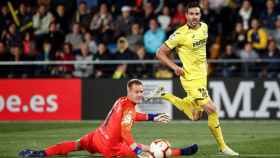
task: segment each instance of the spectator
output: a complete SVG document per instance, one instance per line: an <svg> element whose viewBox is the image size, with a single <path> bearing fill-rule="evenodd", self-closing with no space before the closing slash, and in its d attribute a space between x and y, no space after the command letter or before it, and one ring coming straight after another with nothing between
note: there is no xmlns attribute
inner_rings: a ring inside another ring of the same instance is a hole
<svg viewBox="0 0 280 158"><path fill-rule="evenodd" d="M10 56L6 49L5 43L1 41L0 42L0 61L9 61L11 57ZM0 65L0 70L1 74L0 72L0 77L7 77L7 76L9 72L9 66L3 65L1 67Z"/></svg>
<svg viewBox="0 0 280 158"><path fill-rule="evenodd" d="M35 41L34 41L30 32L26 32L24 36L23 43L22 41L23 52L23 56L25 60L33 61L36 60L35 44Z"/></svg>
<svg viewBox="0 0 280 158"><path fill-rule="evenodd" d="M89 77L93 75L93 65L91 64L77 64L73 65L75 66L75 71L73 73L74 76L77 77ZM81 52L80 54L76 55L75 60L78 61L93 61L93 54L90 52L88 47L87 44L83 43L82 42L80 50Z"/></svg>
<svg viewBox="0 0 280 158"><path fill-rule="evenodd" d="M96 8L98 5L100 1L101 0L77 0L78 6L81 2L85 2L90 10L96 9Z"/></svg>
<svg viewBox="0 0 280 158"><path fill-rule="evenodd" d="M23 42L21 43L22 49L22 54L23 60L28 61L35 61L36 59L36 54L37 56L35 49L35 43L30 33L28 32L26 32L24 36ZM36 66L32 65L26 65L25 68L25 73L27 76L25 77L29 76L33 76L34 74L34 72L36 68Z"/></svg>
<svg viewBox="0 0 280 158"><path fill-rule="evenodd" d="M78 8L78 9L75 13L73 17L73 18L72 22L75 23L79 23L81 27L83 27L88 28L89 26L90 19L91 17L90 12L88 8L87 3L84 1L80 1Z"/></svg>
<svg viewBox="0 0 280 158"><path fill-rule="evenodd" d="M63 47L63 51L61 52L57 52L56 57L57 55L57 60L66 61L73 61L75 59L73 53L72 45L69 43L64 43ZM57 66L57 75L64 77L71 77L74 69L74 66L73 65L65 64L66 65L61 65Z"/></svg>
<svg viewBox="0 0 280 158"><path fill-rule="evenodd" d="M155 18L154 8L152 4L153 3L148 2L146 4L145 2L143 9L144 9L144 13L143 14L145 15L141 15L138 20L138 22L142 24L145 32L149 27L149 23L152 18Z"/></svg>
<svg viewBox="0 0 280 158"><path fill-rule="evenodd" d="M43 5L46 6L47 9L49 9L51 2L51 0L37 0L37 4L39 5Z"/></svg>
<svg viewBox="0 0 280 158"><path fill-rule="evenodd" d="M255 52L251 43L246 43L243 50L242 49L239 53L240 58L244 60L255 60L259 58L259 56L256 52L256 50Z"/></svg>
<svg viewBox="0 0 280 158"><path fill-rule="evenodd" d="M55 13L54 13L57 25L58 25L58 30L62 32L64 34L66 34L70 29L70 23L68 17L65 13L65 9L64 5L60 4L58 5L57 5Z"/></svg>
<svg viewBox="0 0 280 158"><path fill-rule="evenodd" d="M132 66L134 70L132 75L130 76L133 78L147 78L152 76L153 66L150 64L134 64L136 65L131 65L131 68ZM137 45L137 48L135 52L136 52L135 60L142 61L140 60L145 60L149 59L147 55L146 51L143 45L139 45L138 47Z"/></svg>
<svg viewBox="0 0 280 158"><path fill-rule="evenodd" d="M8 77L11 78L15 78L24 77L26 76L25 67L26 66L20 65L14 65L10 66L10 68L11 72L10 70ZM10 61L17 62L23 61L23 58L21 50L19 46L20 45L14 45L10 47L11 58Z"/></svg>
<svg viewBox="0 0 280 158"><path fill-rule="evenodd" d="M115 59L118 60L130 60L135 58L133 57L135 57L133 52L129 49L128 45L128 41L127 40L125 37L120 37L117 41L117 51L115 55Z"/></svg>
<svg viewBox="0 0 280 158"><path fill-rule="evenodd" d="M49 41L50 42L52 46L52 50L55 52L59 50L63 44L64 42L64 38L65 38L63 33L57 29L57 24L54 22L52 22L49 27L49 31L44 38L44 39Z"/></svg>
<svg viewBox="0 0 280 158"><path fill-rule="evenodd" d="M223 45L227 42L225 42L228 36L230 36L231 33L234 29L235 23L238 21L236 17L238 12L237 8L230 5L226 5L221 8L220 8L216 11L219 15L218 14L219 20L219 27L221 34L221 42ZM224 0L217 0L220 1L226 1ZM211 3L212 3L212 1L208 1ZM225 17L227 18L224 18Z"/></svg>
<svg viewBox="0 0 280 158"><path fill-rule="evenodd" d="M136 52L136 49L137 45L143 45L143 38L141 26L137 23L133 23L135 24L132 24L131 28L131 32L130 35L127 36L128 46L129 44L129 49L133 51L134 52Z"/></svg>
<svg viewBox="0 0 280 158"><path fill-rule="evenodd" d="M95 67L95 77L98 78L106 78L111 76L113 70L112 67L114 66L107 64L97 64ZM111 56L109 51L106 46L105 43L99 43L98 48L98 50L94 57L96 61L103 60L112 60L112 56Z"/></svg>
<svg viewBox="0 0 280 158"><path fill-rule="evenodd" d="M274 0L267 0L266 3L266 9L261 13L260 18L261 20L262 18L263 26L267 29L269 30L267 31L270 31L274 29L275 27L275 25L274 25L278 15L279 15L279 14L276 9Z"/></svg>
<svg viewBox="0 0 280 158"><path fill-rule="evenodd" d="M219 27L220 23L218 19L218 16L215 11L209 8L209 1L207 0L201 0L202 11L201 12L202 15L201 16L202 21L203 21L208 24L208 35L209 33L208 41L210 44L211 45L215 41L218 34L219 33L220 33Z"/></svg>
<svg viewBox="0 0 280 158"><path fill-rule="evenodd" d="M33 17L33 27L35 31L35 35L38 36L43 35L47 33L48 33L49 29L49 26L52 21L53 18L51 13L48 11L47 10L46 6L44 5L40 5L37 10L37 11Z"/></svg>
<svg viewBox="0 0 280 158"><path fill-rule="evenodd" d="M44 42L44 37L49 31L49 26L53 19L52 15L47 9L45 5L39 5L38 9L37 7L37 12L33 15L32 22L35 36L36 44L36 49L41 50L43 42Z"/></svg>
<svg viewBox="0 0 280 158"><path fill-rule="evenodd" d="M108 29L111 29L113 20L112 17L112 16L108 10L108 6L104 3L100 5L99 11L96 15L95 14L91 20L90 25L90 29L94 31L101 31L103 32Z"/></svg>
<svg viewBox="0 0 280 158"><path fill-rule="evenodd" d="M238 16L239 22L240 20L243 25L243 27L246 31L247 30L250 28L250 23L251 19L255 16L254 13L254 11L250 0L244 0L242 3L241 7L238 12Z"/></svg>
<svg viewBox="0 0 280 158"><path fill-rule="evenodd" d="M116 37L123 36L127 36L131 27L133 22L134 22L134 18L130 15L131 8L128 6L123 6L121 9L122 12L120 16L118 16L116 21L115 24L115 35Z"/></svg>
<svg viewBox="0 0 280 158"><path fill-rule="evenodd" d="M134 52L131 51L128 47L128 43L126 38L122 37L120 37L117 42L117 51L115 55L115 59L118 60L131 60L135 59L135 55ZM131 75L133 72L133 68L128 66L127 71L127 75ZM125 64L119 64L122 65L127 65ZM127 66L122 66L125 67Z"/></svg>
<svg viewBox="0 0 280 158"><path fill-rule="evenodd" d="M234 63L229 63L225 62L224 64L221 64L222 76L225 77L231 77L236 76L237 71L238 73L239 68L238 64ZM230 59L239 59L237 55L234 53L234 49L232 45L231 44L228 44L225 46L225 50L221 57L221 59L225 60Z"/></svg>
<svg viewBox="0 0 280 158"><path fill-rule="evenodd" d="M251 61L259 59L259 55L257 53L253 48L252 44L250 43L246 43L244 47L244 49L242 49L239 53L240 58L245 61ZM243 76L248 77L256 77L257 72L259 67L257 67L257 65L253 63L244 63L242 66L242 68Z"/></svg>
<svg viewBox="0 0 280 158"><path fill-rule="evenodd" d="M171 21L170 10L168 6L164 6L163 9L162 14L159 15L157 19L162 29L166 31L164 32L171 32Z"/></svg>
<svg viewBox="0 0 280 158"><path fill-rule="evenodd" d="M241 22L237 22L235 25L235 28L233 32L232 31L231 39L229 40L234 46L236 48L239 50L244 48L244 44L246 43L246 32L243 28L243 26Z"/></svg>
<svg viewBox="0 0 280 158"><path fill-rule="evenodd" d="M5 41L7 46L10 47L16 45L20 45L21 41L21 35L19 31L17 29L15 24L13 23L11 23L8 27L7 31L5 30L2 35L3 36L2 40Z"/></svg>
<svg viewBox="0 0 280 158"><path fill-rule="evenodd" d="M108 6L104 3L100 5L100 7L99 11L96 15L95 14L91 20L90 25L90 30L91 30L100 37L101 41L104 42L109 43L112 39L112 35L113 21L111 13L108 10Z"/></svg>
<svg viewBox="0 0 280 158"><path fill-rule="evenodd" d="M278 74L280 71L280 65L279 63L271 62L272 63L267 63L263 65L262 70L260 74L261 77L266 77L272 79L276 78ZM280 60L280 53L279 48L277 48L276 42L274 40L270 40L268 44L268 48L267 49L262 57L263 59Z"/></svg>
<svg viewBox="0 0 280 158"><path fill-rule="evenodd" d="M222 6L223 8L226 3L225 0L209 0L209 5L211 9L216 10L221 10L222 8Z"/></svg>
<svg viewBox="0 0 280 158"><path fill-rule="evenodd" d="M279 47L280 49L280 14L277 18L277 21L275 23L275 28L271 33L270 35L272 38L273 39L276 41L278 49Z"/></svg>
<svg viewBox="0 0 280 158"><path fill-rule="evenodd" d="M90 32L86 32L84 35L84 42L87 46L88 47L90 52L94 54L96 54L97 50L97 46L96 42L93 38Z"/></svg>
<svg viewBox="0 0 280 158"><path fill-rule="evenodd" d="M20 25L24 27L25 26L29 23L32 22L32 14L29 12L27 10L26 4L24 4L23 2L19 4L19 12L17 17L18 17L20 24Z"/></svg>
<svg viewBox="0 0 280 158"><path fill-rule="evenodd" d="M143 1L144 5L147 3L151 3L153 7L154 9L155 7L154 12L155 14L159 14L160 11L162 11L164 4L164 0L145 0Z"/></svg>
<svg viewBox="0 0 280 158"><path fill-rule="evenodd" d="M7 26L13 22L11 15L10 13L9 15L9 11L7 5L4 5L0 6L1 7L0 20L0 29L1 31L5 29Z"/></svg>
<svg viewBox="0 0 280 158"><path fill-rule="evenodd" d="M43 48L41 52L38 53L37 58L38 61L50 61L55 59L55 54L52 50L51 45L48 41L45 41L43 44ZM50 65L38 65L35 72L35 76L45 77L49 77L50 75L54 73L54 67Z"/></svg>
<svg viewBox="0 0 280 158"><path fill-rule="evenodd" d="M252 43L253 48L257 50L258 53L260 53L266 48L267 44L268 36L265 30L260 26L259 21L258 19L254 18L251 22L251 28L247 33L247 38L248 42Z"/></svg>
<svg viewBox="0 0 280 158"><path fill-rule="evenodd" d="M153 59L155 55L157 49L158 49L165 39L165 33L162 29L158 27L158 23L157 23L156 19L151 19L150 22L150 28L146 33L145 31L144 38L144 45L150 59Z"/></svg>
<svg viewBox="0 0 280 158"><path fill-rule="evenodd" d="M179 27L180 26L184 25L186 22L185 9L183 3L181 3L177 4L175 15L172 18L172 27L175 29Z"/></svg>
<svg viewBox="0 0 280 158"><path fill-rule="evenodd" d="M38 53L37 58L38 61L48 61L55 60L56 57L54 56L56 55L55 52L52 51L52 46L50 42L48 41L44 41L43 46L42 52Z"/></svg>
<svg viewBox="0 0 280 158"><path fill-rule="evenodd" d="M74 50L80 49L79 48L81 43L83 42L82 35L80 32L80 24L78 23L74 23L72 26L72 32L67 34L65 40L66 43L70 43L72 45Z"/></svg>

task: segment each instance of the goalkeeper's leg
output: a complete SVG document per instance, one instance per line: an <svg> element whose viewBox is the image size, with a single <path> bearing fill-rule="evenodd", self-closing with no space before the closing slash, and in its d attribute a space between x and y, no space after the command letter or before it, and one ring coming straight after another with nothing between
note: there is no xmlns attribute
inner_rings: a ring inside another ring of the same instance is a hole
<svg viewBox="0 0 280 158"><path fill-rule="evenodd" d="M66 155L70 152L77 151L79 150L79 142L77 141L68 141L64 142L61 143L57 144L56 144L52 146L48 147L44 150L46 154L46 156L62 155Z"/></svg>
<svg viewBox="0 0 280 158"><path fill-rule="evenodd" d="M65 142L64 142L48 147L44 150L32 150L28 149L22 150L19 154L19 156L24 157L45 157L57 155L66 155L70 152L79 150L79 142L75 141L67 141Z"/></svg>
<svg viewBox="0 0 280 158"><path fill-rule="evenodd" d="M195 154L198 150L198 145L196 144L194 144L185 148L172 148L172 150L171 155L166 155L169 156L181 156L185 155L183 156L191 155Z"/></svg>

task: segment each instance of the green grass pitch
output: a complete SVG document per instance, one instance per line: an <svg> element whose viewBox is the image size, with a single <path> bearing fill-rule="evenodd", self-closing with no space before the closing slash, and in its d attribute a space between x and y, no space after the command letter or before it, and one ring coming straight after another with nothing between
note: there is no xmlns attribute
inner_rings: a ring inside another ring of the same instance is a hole
<svg viewBox="0 0 280 158"><path fill-rule="evenodd" d="M83 121L81 122L0 122L0 158L16 158L19 151L26 148L35 149L40 149L64 140L74 140L97 127L100 122L98 121ZM248 157L267 158L273 157L280 158L280 125L279 121L266 121L221 121L223 131L226 142L234 149L240 153L242 158ZM199 146L199 152L190 158L204 158L225 157L218 154L218 151L214 140L208 129L206 121L191 122L187 121L173 121L168 124L154 124L150 122L134 124L133 132L134 136L138 143L148 144L153 140L159 138L164 138L170 141L171 145L174 147L182 147L196 142ZM98 155L91 155L86 152L74 152L67 156L70 158L88 158L101 157Z"/></svg>

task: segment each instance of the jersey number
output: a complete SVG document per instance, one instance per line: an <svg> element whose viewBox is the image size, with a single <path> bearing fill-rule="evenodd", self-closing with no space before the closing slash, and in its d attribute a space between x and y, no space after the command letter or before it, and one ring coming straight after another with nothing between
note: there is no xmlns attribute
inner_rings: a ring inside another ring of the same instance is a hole
<svg viewBox="0 0 280 158"><path fill-rule="evenodd" d="M199 88L198 90L201 94L203 98L209 97L208 96L208 94L206 89L204 88Z"/></svg>

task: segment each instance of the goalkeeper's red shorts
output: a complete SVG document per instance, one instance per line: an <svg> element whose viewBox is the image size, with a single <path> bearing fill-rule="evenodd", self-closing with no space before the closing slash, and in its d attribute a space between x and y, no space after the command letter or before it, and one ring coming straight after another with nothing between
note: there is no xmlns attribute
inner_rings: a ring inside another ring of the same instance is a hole
<svg viewBox="0 0 280 158"><path fill-rule="evenodd" d="M82 136L80 140L80 145L81 149L86 150L91 153L99 153L106 157L133 157L137 156L135 154L128 145L124 142L114 142L114 145L112 145L112 141L109 141L105 139L103 135L102 135L97 130L92 132L91 132L86 135Z"/></svg>

